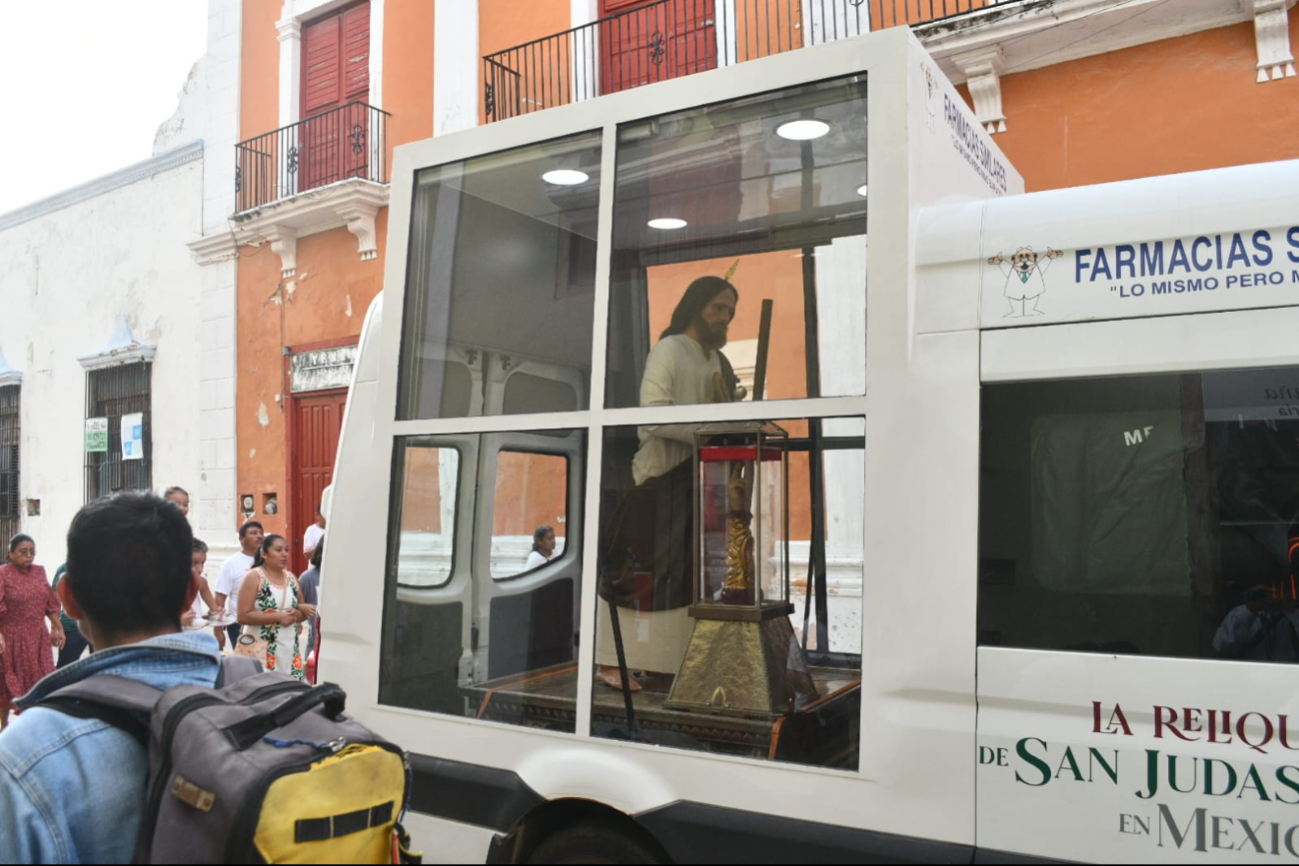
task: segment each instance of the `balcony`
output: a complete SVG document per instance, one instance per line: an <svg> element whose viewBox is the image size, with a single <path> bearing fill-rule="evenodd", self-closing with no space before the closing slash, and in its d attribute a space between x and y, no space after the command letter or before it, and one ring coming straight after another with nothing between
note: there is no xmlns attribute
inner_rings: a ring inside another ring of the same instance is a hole
<svg viewBox="0 0 1299 866"><path fill-rule="evenodd" d="M230 244L270 245L280 257L284 278L296 276L296 241L300 237L345 226L357 237L361 261L377 258L374 222L378 209L387 205L389 197L387 122L390 113L360 102L353 102L237 144L235 177L236 211L230 218L236 225L233 237L208 239L194 247L202 262L228 256Z"/></svg>
<svg viewBox="0 0 1299 866"><path fill-rule="evenodd" d="M1023 4L1027 0L662 0L483 57L485 117L491 122L699 72L900 25L916 26L977 12L994 5Z"/></svg>
<svg viewBox="0 0 1299 866"><path fill-rule="evenodd" d="M236 144L237 156L235 179L237 213L241 213L347 179L358 178L382 184L388 183L386 128L388 112L359 102L354 102Z"/></svg>

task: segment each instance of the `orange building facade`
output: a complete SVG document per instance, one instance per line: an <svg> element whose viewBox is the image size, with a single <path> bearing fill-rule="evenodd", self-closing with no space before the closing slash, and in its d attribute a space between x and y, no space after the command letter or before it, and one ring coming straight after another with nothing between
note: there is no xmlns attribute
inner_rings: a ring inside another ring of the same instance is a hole
<svg viewBox="0 0 1299 866"><path fill-rule="evenodd" d="M522 4L505 0L213 0L213 7L239 5L241 31L236 189L239 209L230 219L232 256L236 256L236 426L238 519L254 518L295 540L295 553L331 473L353 355L370 304L382 288L392 150L403 143L611 92L895 25L909 26L966 96L1032 191L1299 157L1299 85L1289 47L1299 41L1294 0L1178 0L1177 4L1123 0L951 0L922 4L890 0L539 0ZM499 533L528 536L533 526L562 517L562 478L552 466L518 467L517 484L526 506L497 518ZM651 317L657 332L690 277L667 266L653 278ZM801 264L791 259L766 263L770 297L799 291ZM806 374L794 361L774 367L767 386L772 397L794 396ZM740 316L756 319L761 291L744 296ZM773 357L803 359L803 346L773 346Z"/></svg>

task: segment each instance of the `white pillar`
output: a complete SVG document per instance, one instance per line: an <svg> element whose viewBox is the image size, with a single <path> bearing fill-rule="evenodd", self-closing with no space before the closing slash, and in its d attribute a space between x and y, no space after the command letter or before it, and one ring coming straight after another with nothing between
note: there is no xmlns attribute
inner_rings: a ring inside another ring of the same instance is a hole
<svg viewBox="0 0 1299 866"><path fill-rule="evenodd" d="M278 120L281 127L296 123L300 118L300 92L299 81L301 73L301 24L293 15L293 7L292 0L286 0L282 13L282 19L276 23L280 48Z"/></svg>
<svg viewBox="0 0 1299 866"><path fill-rule="evenodd" d="M237 549L235 515L236 478L235 397L236 261L229 260L203 266L201 289L199 376L202 394L199 437L201 478L195 511L196 533L211 545L214 568ZM203 63L206 68L206 116L203 120L204 155L203 206L203 235L208 236L229 233L228 217L235 211L235 144L239 139L239 104L242 3L238 0L209 0L208 45Z"/></svg>
<svg viewBox="0 0 1299 866"><path fill-rule="evenodd" d="M479 0L435 0L434 69L434 108L433 129L435 136L477 126L479 117L480 79L482 62L479 52Z"/></svg>

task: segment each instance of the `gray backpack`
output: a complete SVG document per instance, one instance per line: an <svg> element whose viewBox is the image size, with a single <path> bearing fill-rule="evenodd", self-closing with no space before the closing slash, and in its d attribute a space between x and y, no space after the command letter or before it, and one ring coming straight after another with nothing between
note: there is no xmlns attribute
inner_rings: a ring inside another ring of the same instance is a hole
<svg viewBox="0 0 1299 866"><path fill-rule="evenodd" d="M134 680L108 675L93 676L55 692L36 705L79 718L97 718L132 735L149 750L148 799L134 854L135 862L246 863L419 863L419 855L409 853L409 840L400 825L409 795L407 760L402 751L344 714L346 694L334 683L313 687L279 673L263 672L257 662L236 656L224 658L215 688L182 685L163 692Z"/></svg>

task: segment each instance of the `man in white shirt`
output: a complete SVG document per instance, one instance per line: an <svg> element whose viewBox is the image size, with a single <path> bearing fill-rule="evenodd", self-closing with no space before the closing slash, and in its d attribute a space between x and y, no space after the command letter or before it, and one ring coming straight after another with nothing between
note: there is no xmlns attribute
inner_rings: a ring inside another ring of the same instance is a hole
<svg viewBox="0 0 1299 866"><path fill-rule="evenodd" d="M219 573L216 586L215 609L225 611L230 624L224 627L218 626L215 630L218 641L224 649L227 633L233 646L238 639L240 628L236 620L239 588L244 577L251 568L264 536L264 529L258 521L248 521L240 527L239 534L242 550L226 560Z"/></svg>
<svg viewBox="0 0 1299 866"><path fill-rule="evenodd" d="M326 528L326 520L318 508L314 523L308 527L304 535L303 546L305 559L310 562L320 541L324 537Z"/></svg>
<svg viewBox="0 0 1299 866"><path fill-rule="evenodd" d="M654 425L639 428L639 446L632 463L634 487L624 499L615 518L611 541L603 563L600 596L617 604L629 670L676 672L689 639L691 626L687 611L691 600L693 489L692 466L695 430L694 425ZM693 280L675 309L670 324L648 356L640 390L640 406L661 406L733 401L736 397L737 381L731 366L722 353L738 302L738 291L727 280L709 276ZM597 638L597 680L621 689L611 622L602 605ZM653 589L647 594L637 576L647 574ZM642 688L634 679L627 684L634 692Z"/></svg>

